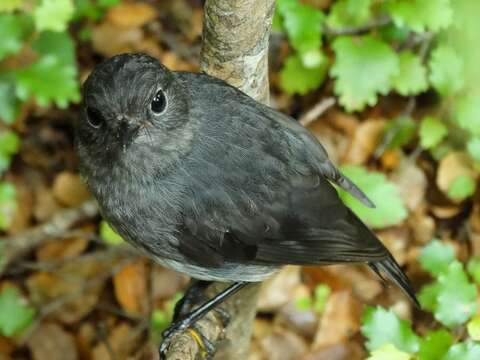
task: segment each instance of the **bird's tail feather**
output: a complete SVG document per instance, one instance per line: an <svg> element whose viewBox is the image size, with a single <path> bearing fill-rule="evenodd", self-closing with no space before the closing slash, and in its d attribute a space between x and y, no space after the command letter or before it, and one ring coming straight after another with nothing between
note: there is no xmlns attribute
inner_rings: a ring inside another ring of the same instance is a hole
<svg viewBox="0 0 480 360"><path fill-rule="evenodd" d="M407 277L393 257L389 254L387 258L383 260L378 261L369 263L369 265L378 276L384 280L385 280L384 275L402 289L405 294L414 302L417 307L421 307L419 303L412 285Z"/></svg>

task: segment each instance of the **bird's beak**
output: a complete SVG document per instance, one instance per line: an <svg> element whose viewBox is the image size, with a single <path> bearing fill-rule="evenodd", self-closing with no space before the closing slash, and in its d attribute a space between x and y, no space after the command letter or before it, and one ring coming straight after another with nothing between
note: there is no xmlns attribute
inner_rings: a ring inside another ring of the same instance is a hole
<svg viewBox="0 0 480 360"><path fill-rule="evenodd" d="M124 152L125 152L127 148L133 141L137 135L141 127L141 124L132 124L132 122L127 120L123 120L120 124L117 131L117 139Z"/></svg>

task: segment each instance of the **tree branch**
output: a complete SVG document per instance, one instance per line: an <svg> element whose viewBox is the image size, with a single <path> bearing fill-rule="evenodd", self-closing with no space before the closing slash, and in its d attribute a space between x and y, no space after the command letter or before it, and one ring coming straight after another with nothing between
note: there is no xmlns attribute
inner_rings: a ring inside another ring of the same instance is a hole
<svg viewBox="0 0 480 360"><path fill-rule="evenodd" d="M0 276L10 263L16 259L24 255L29 251L44 242L55 238L62 237L68 229L76 223L93 217L98 214L97 203L93 200L89 200L77 207L61 211L53 216L51 220L19 234L7 237L1 239L1 250L3 257L0 266Z"/></svg>
<svg viewBox="0 0 480 360"><path fill-rule="evenodd" d="M205 4L203 39L201 55L201 69L209 74L223 79L232 85L237 87L258 101L268 103L269 99L268 66L268 44L274 7L274 0L207 0ZM246 359L248 354L253 322L256 312L256 305L261 284L252 284L235 295L221 307L230 315L230 323L225 330L221 320L213 311L196 324L206 338L216 345L218 349L215 359ZM167 360L193 360L201 350L195 340L187 333L176 334L172 340L167 355ZM213 296L229 285L224 283L215 283L207 290L207 296ZM224 338L228 339L219 347L219 340Z"/></svg>

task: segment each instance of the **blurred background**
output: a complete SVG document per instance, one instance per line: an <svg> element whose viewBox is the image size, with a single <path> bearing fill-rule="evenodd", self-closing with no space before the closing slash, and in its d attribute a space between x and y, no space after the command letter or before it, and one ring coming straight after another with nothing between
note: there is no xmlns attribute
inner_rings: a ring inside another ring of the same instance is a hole
<svg viewBox="0 0 480 360"><path fill-rule="evenodd" d="M396 287L385 287L377 277L363 266L287 267L263 286L249 360L409 360L480 360L479 286L480 282L480 193L477 189L480 166L480 46L480 3L474 0L277 0L270 45L271 105L295 117L323 143L334 162L375 201L377 209L368 209L343 192L342 199L377 233L414 282L424 311L414 308ZM201 0L124 1L120 0L1 0L0 13L0 359L152 359L162 331L169 325L173 307L189 280L186 276L164 269L136 253L100 218L77 172L77 159L73 149L73 123L79 115L80 87L92 68L105 58L124 52L147 52L174 70L198 71L203 13Z"/></svg>

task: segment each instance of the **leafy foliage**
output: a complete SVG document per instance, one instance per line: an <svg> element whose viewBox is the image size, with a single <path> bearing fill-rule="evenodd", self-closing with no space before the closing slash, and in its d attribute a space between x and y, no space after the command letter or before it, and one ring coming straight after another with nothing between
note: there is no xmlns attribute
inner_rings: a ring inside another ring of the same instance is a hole
<svg viewBox="0 0 480 360"><path fill-rule="evenodd" d="M419 356L421 360L434 360L441 359L446 353L450 347L453 343L453 338L451 334L446 330L442 329L442 330L433 331L428 333L425 337L420 340L420 347Z"/></svg>
<svg viewBox="0 0 480 360"><path fill-rule="evenodd" d="M371 10L372 0L339 0L332 5L331 9L326 21L329 27L336 29L340 29L346 27L365 25L370 20L372 15Z"/></svg>
<svg viewBox="0 0 480 360"><path fill-rule="evenodd" d="M423 118L420 125L420 129L419 133L420 137L420 142L423 148L430 149L434 147L440 143L448 134L448 130L446 126L438 119L430 116L426 116L428 117Z"/></svg>
<svg viewBox="0 0 480 360"><path fill-rule="evenodd" d="M448 195L451 199L456 200L463 200L471 196L475 193L476 187L476 180L472 177L468 175L463 175L456 177L450 186L448 190Z"/></svg>
<svg viewBox="0 0 480 360"><path fill-rule="evenodd" d="M463 65L463 61L451 46L442 45L434 49L431 55L429 63L430 74L429 79L432 85L442 96L451 95L460 90L464 86Z"/></svg>
<svg viewBox="0 0 480 360"><path fill-rule="evenodd" d="M393 345L389 343L376 350L372 352L370 357L367 358L367 360L408 360L412 359L411 355L407 353L403 352L399 350Z"/></svg>
<svg viewBox="0 0 480 360"><path fill-rule="evenodd" d="M11 157L18 151L20 143L20 139L18 137L14 132L10 131L4 131L0 133L0 176L10 165Z"/></svg>
<svg viewBox="0 0 480 360"><path fill-rule="evenodd" d="M332 46L336 56L336 61L331 70L331 75L336 79L334 88L340 102L348 111L361 110L367 105L374 105L377 101L378 94L387 94L391 88L391 78L399 74L399 61L397 56L387 44L371 36L364 36L359 38L345 37L341 37L333 41Z"/></svg>
<svg viewBox="0 0 480 360"><path fill-rule="evenodd" d="M312 309L319 314L323 313L326 304L329 297L331 293L331 289L326 284L320 284L315 287L313 297L310 296L306 297L301 297L295 300L295 304L299 310L306 311Z"/></svg>
<svg viewBox="0 0 480 360"><path fill-rule="evenodd" d="M409 353L413 353L419 351L419 338L412 330L409 321L399 319L394 313L381 307L367 307L364 312L362 318L362 333L368 340L366 344L367 348L371 351L377 350L386 345L393 344L398 349Z"/></svg>
<svg viewBox="0 0 480 360"><path fill-rule="evenodd" d="M346 166L341 169L344 174L360 187L375 204L377 207L373 209L365 207L357 200L343 190L339 190L341 199L363 220L372 227L381 228L397 224L404 220L407 216L407 211L395 185L387 180L384 174L376 172L367 172L364 168L356 166Z"/></svg>
<svg viewBox="0 0 480 360"><path fill-rule="evenodd" d="M5 14L0 14L0 37L3 41L0 41L0 61L9 55L14 54L21 49L25 40L29 34L31 27L31 23L28 18L24 16Z"/></svg>
<svg viewBox="0 0 480 360"><path fill-rule="evenodd" d="M123 238L104 220L100 222L100 226L99 231L101 238L107 243L111 245L118 245L124 243L124 242Z"/></svg>
<svg viewBox="0 0 480 360"><path fill-rule="evenodd" d="M34 309L26 305L24 301L19 295L17 290L13 288L4 288L0 294L0 333L5 336L9 337L20 334L24 330L31 324L35 314Z"/></svg>
<svg viewBox="0 0 480 360"><path fill-rule="evenodd" d="M326 58L321 65L311 68L306 68L298 55L290 55L286 61L285 65L281 71L280 75L282 87L287 93L294 93L305 94L309 91L317 87L321 83L323 82L327 74L328 68Z"/></svg>
<svg viewBox="0 0 480 360"><path fill-rule="evenodd" d="M406 26L417 32L422 32L427 30L436 31L447 28L451 24L453 13L450 4L450 0L391 0L386 3L385 8L392 17L397 25L397 26L404 27Z"/></svg>
<svg viewBox="0 0 480 360"><path fill-rule="evenodd" d="M455 259L454 249L451 245L447 245L442 243L438 240L433 240L426 246L422 250L419 259L421 265L423 269L429 272L433 275L436 276L447 271L449 266Z"/></svg>
<svg viewBox="0 0 480 360"><path fill-rule="evenodd" d="M41 0L39 5L35 8L33 16L35 21L35 25L38 31L43 31L47 30L59 32L63 32L67 29L67 25L74 13L73 0Z"/></svg>
<svg viewBox="0 0 480 360"><path fill-rule="evenodd" d="M403 51L399 57L400 64L399 67L399 73L393 77L393 88L400 94L404 96L411 95L415 95L425 91L428 87L426 70L419 56L410 51Z"/></svg>
<svg viewBox="0 0 480 360"><path fill-rule="evenodd" d="M16 200L16 192L15 188L11 183L7 182L0 182L0 230L6 229L10 224L17 207Z"/></svg>

